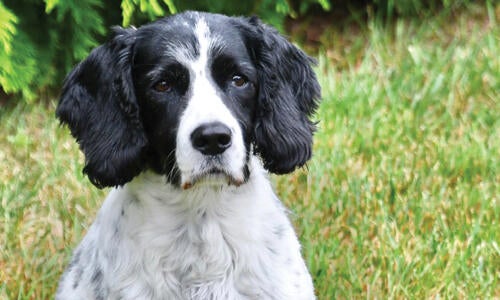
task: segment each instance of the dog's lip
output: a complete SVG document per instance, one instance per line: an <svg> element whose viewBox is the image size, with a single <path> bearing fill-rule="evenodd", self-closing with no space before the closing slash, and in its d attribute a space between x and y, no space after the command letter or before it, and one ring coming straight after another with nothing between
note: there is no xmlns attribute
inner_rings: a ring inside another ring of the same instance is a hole
<svg viewBox="0 0 500 300"><path fill-rule="evenodd" d="M209 181L212 179L223 182L226 181L228 185L240 186L244 182L243 178L230 173L225 170L218 168L214 167L205 171L192 175L188 178L182 181L181 185L182 189L186 190L191 188L198 183L202 181Z"/></svg>

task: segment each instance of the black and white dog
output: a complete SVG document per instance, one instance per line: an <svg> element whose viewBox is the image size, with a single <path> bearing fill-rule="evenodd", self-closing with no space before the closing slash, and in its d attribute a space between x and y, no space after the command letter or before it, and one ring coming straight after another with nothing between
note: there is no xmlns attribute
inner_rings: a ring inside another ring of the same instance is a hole
<svg viewBox="0 0 500 300"><path fill-rule="evenodd" d="M314 126L310 119L318 104L320 88L311 67L312 60L272 29L255 18L237 18L205 13L187 12L165 18L138 28L116 28L109 41L97 48L67 76L56 114L70 129L85 155L84 171L96 187L113 187L93 224L77 249L59 284L56 299L315 299L313 284L301 254L299 243L284 208L273 192L265 170L278 174L289 173L310 159Z"/></svg>

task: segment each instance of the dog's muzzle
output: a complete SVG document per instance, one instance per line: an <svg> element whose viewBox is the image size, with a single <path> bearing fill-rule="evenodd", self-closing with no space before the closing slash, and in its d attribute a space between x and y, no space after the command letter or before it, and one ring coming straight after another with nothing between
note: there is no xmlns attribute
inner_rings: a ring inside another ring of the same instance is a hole
<svg viewBox="0 0 500 300"><path fill-rule="evenodd" d="M192 158L196 161L201 158L202 159L195 164L199 164L195 171L188 175L181 185L182 189L188 189L200 181L210 184L212 183L216 185L225 182L230 185L239 186L244 182L244 177L241 171L235 172L234 168L230 167L232 157L234 156L233 144L234 140L233 132L230 127L218 121L203 123L194 129L189 136L192 149L200 155L196 155L192 154Z"/></svg>

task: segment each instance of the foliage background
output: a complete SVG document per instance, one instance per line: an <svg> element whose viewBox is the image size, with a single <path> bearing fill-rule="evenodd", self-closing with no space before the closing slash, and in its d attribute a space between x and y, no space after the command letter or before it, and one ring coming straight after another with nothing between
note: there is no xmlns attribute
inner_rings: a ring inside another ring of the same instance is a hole
<svg viewBox="0 0 500 300"><path fill-rule="evenodd" d="M127 26L131 24L139 25L164 15L188 9L202 10L235 15L257 14L267 22L283 30L283 22L286 17L298 18L312 9L327 11L338 7L365 6L373 10L378 17L409 16L416 16L468 3L468 0L457 1L447 0L413 0L395 1L391 0L353 1L329 0L282 0L234 1L230 0L216 1L201 0L191 1L169 0L46 0L1 0L0 5L0 86L5 94L22 94L17 99L32 100L48 94L60 87L64 75L94 47L104 39L111 25L120 24Z"/></svg>

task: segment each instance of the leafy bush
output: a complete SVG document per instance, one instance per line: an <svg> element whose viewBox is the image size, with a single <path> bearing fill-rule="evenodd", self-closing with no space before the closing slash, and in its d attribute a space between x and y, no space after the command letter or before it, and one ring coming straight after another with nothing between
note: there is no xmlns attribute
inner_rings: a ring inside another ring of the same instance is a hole
<svg viewBox="0 0 500 300"><path fill-rule="evenodd" d="M134 24L138 25L167 14L188 9L193 9L232 14L259 14L275 25L279 25L285 16L293 13L286 0L245 1L241 2L223 1L206 1L200 0L187 3L179 0L47 0L0 0L0 90L7 94L16 93L21 94L21 99L34 99L40 92L59 88L65 74L94 47L103 40L109 27L114 24ZM316 0L308 0L309 4Z"/></svg>
<svg viewBox="0 0 500 300"><path fill-rule="evenodd" d="M111 25L120 24L126 26L130 24L140 25L164 15L188 9L209 11L235 15L244 15L255 14L282 31L283 22L286 17L296 17L308 12L312 6L325 10L354 3L371 4L384 15L402 14L407 15L418 14L421 9L434 9L438 7L449 7L458 1L446 0L433 1L429 0L359 0L355 1L339 0L298 0L220 1L198 0L193 1L169 0L44 0L0 0L0 92L11 94L21 94L21 99L33 99L42 92L56 90L60 87L63 77L75 63L84 58L93 47L102 42ZM458 2L466 2L472 0L463 0Z"/></svg>
<svg viewBox="0 0 500 300"><path fill-rule="evenodd" d="M85 57L91 48L97 44L98 38L103 36L106 32L103 18L101 14L102 4L99 0L48 0L44 3L32 0L7 0L0 4L0 84L5 93L21 93L25 99L33 99L42 89L57 85L67 70L77 61Z"/></svg>

